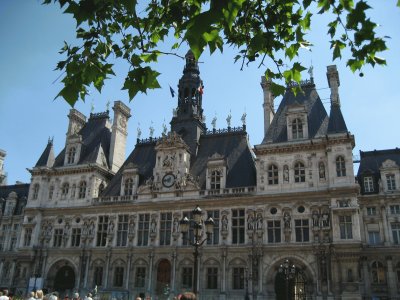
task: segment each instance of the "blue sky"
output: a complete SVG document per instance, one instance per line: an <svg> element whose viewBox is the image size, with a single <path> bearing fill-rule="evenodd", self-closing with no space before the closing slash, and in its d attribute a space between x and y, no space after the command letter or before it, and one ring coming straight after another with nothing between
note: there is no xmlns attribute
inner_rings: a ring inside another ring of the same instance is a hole
<svg viewBox="0 0 400 300"><path fill-rule="evenodd" d="M0 89L0 125L1 131L0 148L7 152L5 167L8 177L8 185L17 181L29 182L30 174L26 169L34 166L46 145L49 137L53 137L56 155L64 148L70 106L61 99L54 99L61 87L58 71L54 71L57 62L63 58L57 53L65 41L73 41L75 34L75 22L67 15L63 15L57 5L42 6L40 0L1 0L0 5ZM355 135L356 146L352 152L357 155L359 150L387 149L399 146L400 132L398 124L400 101L399 83L400 57L400 9L395 6L397 0L377 1L367 2L375 8L371 13L372 18L381 25L379 30L392 38L387 42L390 50L381 56L387 57L388 67L365 68L363 78L345 68L345 60L333 62L338 66L341 85L339 90L343 113L349 130ZM233 63L234 51L228 49L222 54L210 56L206 52L201 58L200 71L205 86L203 100L207 126L212 129L211 120L216 115L218 128L225 128L227 114L232 113L232 126L240 126L242 113L247 112L247 128L251 145L260 144L263 138L263 117L262 106L263 96L259 81L264 70L254 64L240 72L240 64ZM176 57L165 57L160 59L158 69L162 74L160 78L162 89L139 95L129 104L126 92L121 90L126 66L119 62L117 66L117 77L107 82L102 94L93 91L85 103L79 102L75 108L88 116L94 101L95 112L105 111L107 101L123 100L133 110L128 129L127 155L133 150L137 135L137 128L139 123L144 138L149 136L149 126L155 127L155 136L161 135L163 123L169 124L177 99L170 96L169 84L175 89L182 72L184 62ZM315 45L311 52L305 51L301 52L301 60L307 65L313 64L315 82L326 109L329 113L329 92L326 76L326 66L332 64L325 24L319 16L313 20L314 29L308 39ZM188 49L183 46L179 53L184 55ZM279 105L279 98L274 105Z"/></svg>

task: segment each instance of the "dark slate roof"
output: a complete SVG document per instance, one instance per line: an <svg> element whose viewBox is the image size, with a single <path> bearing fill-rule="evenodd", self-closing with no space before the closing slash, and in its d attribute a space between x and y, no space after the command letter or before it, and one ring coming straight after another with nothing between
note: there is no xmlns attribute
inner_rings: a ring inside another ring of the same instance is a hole
<svg viewBox="0 0 400 300"><path fill-rule="evenodd" d="M107 113L96 114L91 116L85 125L81 129L78 134L82 136L82 147L79 160L77 164L95 163L101 146L108 164L109 166L109 156L111 136L111 130L105 126L109 117ZM57 157L54 164L55 167L59 167L64 165L65 147Z"/></svg>
<svg viewBox="0 0 400 300"><path fill-rule="evenodd" d="M325 109L313 83L309 83L301 85L301 87L304 93L297 93L295 96L290 87L287 89L271 123L268 129L265 137L262 143L276 143L288 141L286 115L289 106L294 105L304 105L307 112L308 121L309 139L319 135L325 135L327 132L328 123L329 119Z"/></svg>
<svg viewBox="0 0 400 300"><path fill-rule="evenodd" d="M396 149L381 150L367 151L360 151L360 165L358 171L357 176L360 176L364 174L379 174L380 170L379 169L382 165L382 163L388 159L395 161L398 166L400 166L400 149L396 148Z"/></svg>
<svg viewBox="0 0 400 300"><path fill-rule="evenodd" d="M22 213L22 210L26 205L27 200L29 191L29 184L17 184L13 185L10 185L0 186L0 208L3 214L5 207L6 201L5 201L11 192L16 192L17 194L17 203L16 208L14 212L14 215L18 215Z"/></svg>
<svg viewBox="0 0 400 300"><path fill-rule="evenodd" d="M47 166L48 167L52 167L55 157L54 159L53 141L51 140L49 140L47 145L45 149L37 162L35 166L36 167L43 167Z"/></svg>
<svg viewBox="0 0 400 300"><path fill-rule="evenodd" d="M227 175L226 188L234 187L256 186L256 172L254 160L249 146L247 140L247 134L244 130L237 132L229 132L218 134L214 134L204 135L200 137L198 150L196 158L192 156L190 172L194 178L199 178L199 184L201 189L206 189L206 171L208 158L217 153L225 158L227 165ZM155 141L154 143L137 144L128 158L107 187L103 195L110 196L120 195L120 190L123 170L127 164L132 163L139 168L139 185L143 184L145 181L151 177L156 161Z"/></svg>
<svg viewBox="0 0 400 300"><path fill-rule="evenodd" d="M348 132L346 124L344 119L339 105L332 105L329 117L328 132L327 131L328 134L333 133L346 133Z"/></svg>

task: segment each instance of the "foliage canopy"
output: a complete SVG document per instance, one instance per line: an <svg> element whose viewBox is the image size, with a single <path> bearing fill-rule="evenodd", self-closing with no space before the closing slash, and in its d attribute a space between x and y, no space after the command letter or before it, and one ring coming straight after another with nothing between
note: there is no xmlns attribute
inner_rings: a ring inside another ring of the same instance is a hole
<svg viewBox="0 0 400 300"><path fill-rule="evenodd" d="M84 100L89 92L89 87L93 86L100 92L106 79L114 74L112 61L116 58L124 59L131 65L122 88L128 91L131 101L137 93L160 87L157 77L161 74L155 69L157 60L160 55L172 55L179 56L178 49L182 43L188 43L197 60L208 46L210 53L232 46L238 51L235 60L241 62L241 68L250 63L255 62L264 67L266 77L274 82L283 78L287 82L301 80L301 72L306 68L297 60L299 49L313 47L306 39L306 34L311 28L311 22L315 14L327 14L331 20L327 25L333 59L342 58L343 50L348 49L347 66L354 72L361 70L364 65L369 64L373 66L386 64L386 60L377 55L387 49L385 41L387 37L378 36L376 32L377 24L366 15L371 8L365 0L155 0L146 1L128 0L44 0L43 4L58 3L65 13L71 14L77 23L76 34L80 45L71 45L66 42L60 52L67 57L58 63L56 69L65 72L62 89L57 96L62 97L72 106L80 99ZM277 95L284 93L284 87L278 84L272 84L273 92ZM164 50L172 36L175 43Z"/></svg>

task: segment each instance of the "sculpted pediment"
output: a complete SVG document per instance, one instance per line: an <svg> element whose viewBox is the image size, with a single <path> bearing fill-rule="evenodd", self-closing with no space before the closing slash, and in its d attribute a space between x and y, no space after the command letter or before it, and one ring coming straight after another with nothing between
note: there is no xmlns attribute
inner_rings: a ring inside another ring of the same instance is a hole
<svg viewBox="0 0 400 300"><path fill-rule="evenodd" d="M398 168L398 166L395 161L388 159L386 160L382 163L382 167L380 168L384 169L393 168Z"/></svg>

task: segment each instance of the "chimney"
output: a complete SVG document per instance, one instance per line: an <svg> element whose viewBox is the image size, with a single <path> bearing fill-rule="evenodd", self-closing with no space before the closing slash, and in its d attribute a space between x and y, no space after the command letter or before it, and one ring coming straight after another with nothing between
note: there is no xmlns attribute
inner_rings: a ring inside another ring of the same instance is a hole
<svg viewBox="0 0 400 300"><path fill-rule="evenodd" d="M68 138L68 137L79 132L81 128L85 125L86 121L86 117L76 109L71 109L69 115L68 114L69 121L69 125L67 133L67 140Z"/></svg>
<svg viewBox="0 0 400 300"><path fill-rule="evenodd" d="M337 69L336 65L330 65L332 66L327 66L327 77L329 86L331 90L331 97L330 95L331 100L331 104L332 106L337 105L335 106L340 106L340 101L338 92L338 88L340 85L339 75Z"/></svg>
<svg viewBox="0 0 400 300"><path fill-rule="evenodd" d="M120 167L121 167L125 160L126 144L127 134L127 123L130 116L130 108L120 101L115 101L113 109L114 111L110 149L109 158L110 165L113 172L117 172Z"/></svg>
<svg viewBox="0 0 400 300"><path fill-rule="evenodd" d="M266 80L265 76L261 76L261 86L263 90L264 96L263 108L264 110L264 137L266 136L268 128L272 121L275 113L274 108L274 95L272 94L271 87L271 80Z"/></svg>

